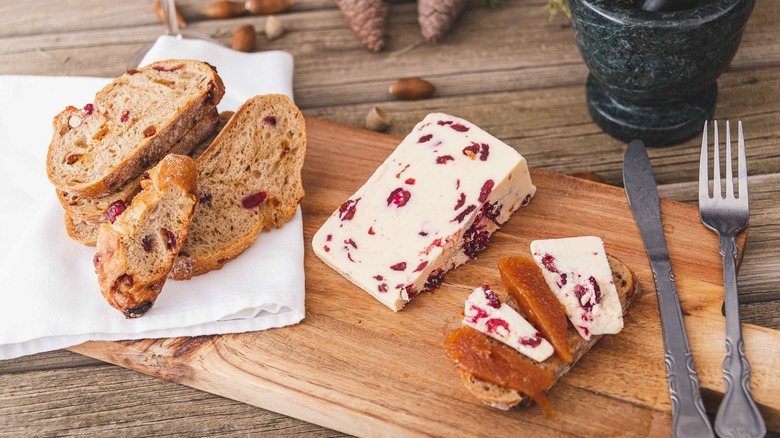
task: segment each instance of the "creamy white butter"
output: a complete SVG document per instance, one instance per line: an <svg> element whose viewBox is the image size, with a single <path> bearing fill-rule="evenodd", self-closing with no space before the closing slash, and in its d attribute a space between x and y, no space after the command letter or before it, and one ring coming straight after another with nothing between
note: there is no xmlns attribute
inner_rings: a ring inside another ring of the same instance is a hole
<svg viewBox="0 0 780 438"><path fill-rule="evenodd" d="M511 307L501 302L487 284L474 290L465 303L463 324L471 327L515 349L531 359L541 362L550 357L554 351L552 345L542 336L540 332Z"/></svg>
<svg viewBox="0 0 780 438"><path fill-rule="evenodd" d="M361 188L340 206L315 234L312 243L315 253L328 265L394 311L399 310L418 293L436 288L441 282L445 273L472 258L486 246L489 237L515 210L529 202L537 188L532 184L525 159L514 149L467 121L444 114L436 113L429 115L417 125Z"/></svg>
<svg viewBox="0 0 780 438"><path fill-rule="evenodd" d="M611 334L619 333L623 327L622 309L601 238L591 236L533 241L530 249L535 260L540 267L547 283L564 307L570 321L581 336L588 340L592 335Z"/></svg>

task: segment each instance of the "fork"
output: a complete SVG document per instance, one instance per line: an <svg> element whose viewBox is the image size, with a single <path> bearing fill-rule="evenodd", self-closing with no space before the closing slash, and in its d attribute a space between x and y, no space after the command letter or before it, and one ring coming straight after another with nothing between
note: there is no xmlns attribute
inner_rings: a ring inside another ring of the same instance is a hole
<svg viewBox="0 0 780 438"><path fill-rule="evenodd" d="M766 428L762 417L752 397L750 389L750 366L745 356L739 312L736 271L736 260L737 254L736 235L748 225L749 215L747 170L742 122L738 121L738 197L735 197L734 188L730 131L730 123L726 121L725 162L725 172L726 192L724 197L721 190L720 159L717 121L714 121L713 176L713 195L709 196L708 159L708 126L706 122L703 130L699 176L699 207L701 220L705 226L718 234L720 239L719 251L723 260L725 313L726 319L726 355L723 365L723 372L726 388L724 398L719 407L715 422L715 431L721 437L763 437L766 433Z"/></svg>

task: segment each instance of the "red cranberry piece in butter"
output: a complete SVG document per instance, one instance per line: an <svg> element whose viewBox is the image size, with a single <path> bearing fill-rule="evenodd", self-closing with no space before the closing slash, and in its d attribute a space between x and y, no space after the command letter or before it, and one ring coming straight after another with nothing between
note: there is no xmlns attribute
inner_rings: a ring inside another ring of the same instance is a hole
<svg viewBox="0 0 780 438"><path fill-rule="evenodd" d="M559 271L555 265L555 259L552 255L548 254L545 254L542 258L541 262L545 269L551 272L555 273L559 273Z"/></svg>
<svg viewBox="0 0 780 438"><path fill-rule="evenodd" d="M411 197L411 193L409 191L399 187L393 190L390 195L387 199L387 205L394 204L399 208L403 206L408 202Z"/></svg>
<svg viewBox="0 0 780 438"><path fill-rule="evenodd" d="M488 316L488 313L483 309L473 305L470 308L470 309L469 313L473 313L472 314L470 318L470 321L472 324L476 324L478 320L479 320Z"/></svg>
<svg viewBox="0 0 780 438"><path fill-rule="evenodd" d="M486 300L488 301L488 305L496 309L500 308L501 304L499 299L495 293L488 285L484 285L483 288Z"/></svg>
<svg viewBox="0 0 780 438"><path fill-rule="evenodd" d="M493 318L486 321L487 331L490 333L496 334L500 336L505 336L509 334L509 324L505 320L498 318ZM499 328L503 328L507 333L502 334L498 332Z"/></svg>
<svg viewBox="0 0 780 438"><path fill-rule="evenodd" d="M348 200L342 204L339 208L339 216L342 221L351 220L354 216L356 211L356 207L361 198L358 198L354 200Z"/></svg>
<svg viewBox="0 0 780 438"><path fill-rule="evenodd" d="M489 180L486 180L482 187L480 191L480 194L478 200L480 202L485 202L494 187L494 181L491 179L487 179Z"/></svg>
<svg viewBox="0 0 780 438"><path fill-rule="evenodd" d="M541 344L542 340L541 334L537 331L533 337L520 337L519 342L522 346L523 345L533 348L538 346Z"/></svg>
<svg viewBox="0 0 780 438"><path fill-rule="evenodd" d="M465 193L460 193L460 195L459 199L456 204L454 210L456 210L456 211L461 208L465 204L466 198Z"/></svg>

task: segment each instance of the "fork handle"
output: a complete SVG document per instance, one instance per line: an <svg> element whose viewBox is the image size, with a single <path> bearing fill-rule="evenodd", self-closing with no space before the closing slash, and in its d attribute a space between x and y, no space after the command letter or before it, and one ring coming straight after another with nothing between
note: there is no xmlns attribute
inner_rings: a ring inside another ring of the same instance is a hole
<svg viewBox="0 0 780 438"><path fill-rule="evenodd" d="M745 356L739 312L739 304L737 288L736 268L737 248L735 235L720 235L720 253L723 259L725 312L726 320L726 355L723 365L723 372L725 383L725 396L719 407L715 422L715 431L721 437L762 437L766 435L766 428L762 417L752 397L750 386L750 366Z"/></svg>

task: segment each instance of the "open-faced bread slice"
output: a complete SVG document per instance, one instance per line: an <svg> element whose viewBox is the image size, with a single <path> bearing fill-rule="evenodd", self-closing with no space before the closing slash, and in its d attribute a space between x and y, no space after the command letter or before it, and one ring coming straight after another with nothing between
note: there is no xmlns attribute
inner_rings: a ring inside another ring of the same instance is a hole
<svg viewBox="0 0 780 438"><path fill-rule="evenodd" d="M94 223L108 222L107 211L109 206L116 202L120 201L126 204L130 202L132 198L141 188L141 175L120 187L117 191L107 195L98 197L84 197L74 193L67 192L57 189L56 191L58 199L73 223L84 221ZM188 155L197 147L210 144L207 140L216 136L215 128L218 123L220 117L215 109L207 113L172 147L170 154Z"/></svg>
<svg viewBox="0 0 780 438"><path fill-rule="evenodd" d="M149 177L142 181L143 190L136 196L126 210L117 216L114 222L101 224L97 242L97 249L93 260L102 294L110 304L129 318L138 317L150 309L162 289L174 260L184 242L197 202L196 185L197 171L194 161L189 156L167 155L156 167L148 171Z"/></svg>
<svg viewBox="0 0 780 438"><path fill-rule="evenodd" d="M264 95L251 98L239 108L212 144L197 160L199 203L188 236L170 274L171 279L184 280L222 267L224 263L235 258L253 244L262 230L281 226L292 218L304 193L301 181L301 174L306 148L306 134L303 116L291 100L283 95Z"/></svg>
<svg viewBox="0 0 780 438"><path fill-rule="evenodd" d="M195 122L214 109L224 94L224 87L214 68L204 62L188 60L168 60L153 63L138 70L131 70L115 80L97 93L94 102L81 109L69 107L56 116L53 122L53 135L47 157L47 173L50 180L59 190L93 198L114 192L165 156L179 139L194 126Z"/></svg>
<svg viewBox="0 0 780 438"><path fill-rule="evenodd" d="M530 405L532 401L529 397L515 390L503 388L478 378L470 373L459 368L461 378L468 391L484 403L498 409L507 410L513 407ZM567 363L554 355L540 364L524 357L527 362L536 364L541 368L551 372L555 381L564 375L597 343L601 336L592 336L590 340L584 340L573 327L569 326L569 333L572 359L572 363ZM613 278L623 310L624 315L640 294L638 281L632 271L622 262L614 257L607 255ZM517 309L516 304L510 295L504 302Z"/></svg>

